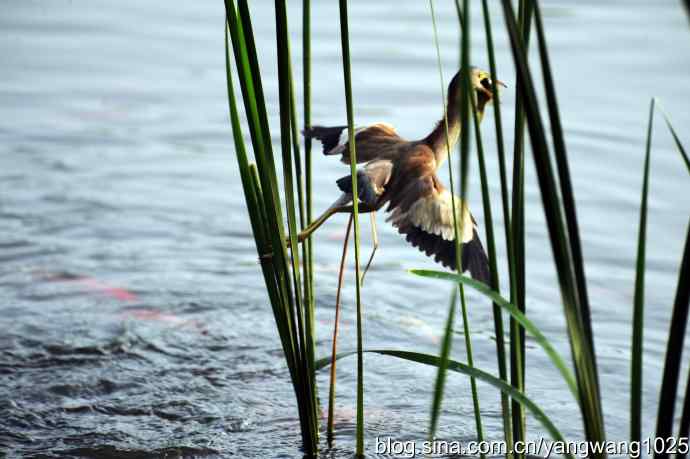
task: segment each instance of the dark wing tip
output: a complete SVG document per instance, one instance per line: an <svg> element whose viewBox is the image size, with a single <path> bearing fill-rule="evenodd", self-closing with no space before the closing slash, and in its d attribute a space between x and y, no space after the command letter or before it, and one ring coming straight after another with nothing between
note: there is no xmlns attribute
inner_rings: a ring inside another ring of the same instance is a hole
<svg viewBox="0 0 690 459"><path fill-rule="evenodd" d="M455 241L451 240L445 240L441 236L428 233L417 227L411 225L408 225L398 228L399 232L406 235L406 240L428 256L433 256L435 262L439 263L452 270L457 270ZM473 237L469 242L462 244L462 272L469 271L472 278L485 284L490 286L490 270L489 261L476 231L474 231Z"/></svg>
<svg viewBox="0 0 690 459"><path fill-rule="evenodd" d="M434 261L454 270L456 265L456 258L455 245L454 241L449 241L444 239L440 236L428 233L417 227L409 224L398 227L398 232L405 235L408 242L415 247L428 256L434 256Z"/></svg>
<svg viewBox="0 0 690 459"><path fill-rule="evenodd" d="M473 238L468 242L463 244L462 251L462 259L463 271L468 270L473 279L480 281L487 285L490 285L490 272L489 261L476 231L473 232Z"/></svg>

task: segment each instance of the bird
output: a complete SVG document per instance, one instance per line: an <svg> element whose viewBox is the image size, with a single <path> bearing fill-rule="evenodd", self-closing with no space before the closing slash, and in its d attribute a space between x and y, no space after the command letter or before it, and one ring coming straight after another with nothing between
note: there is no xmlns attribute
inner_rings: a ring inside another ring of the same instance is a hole
<svg viewBox="0 0 690 459"><path fill-rule="evenodd" d="M386 206L387 219L410 244L452 271L458 268L455 241L455 219L458 223L462 245L461 258L461 272L468 271L473 278L488 285L490 277L489 262L478 234L478 226L469 209L467 203L450 193L437 174L461 135L460 104L462 89L460 69L449 82L447 93L447 101L443 116L428 135L419 140L408 141L400 137L392 125L382 122L355 128L354 137L356 150L358 206L361 213L371 212L374 238L374 248L364 273L368 270L378 245L375 226L375 212ZM348 141L349 135L347 126L314 126L303 129L303 137L320 141L326 156L338 156L345 165L351 163ZM348 174L335 181L342 194L338 199L298 235L298 241L302 242L335 213L352 212L352 177ZM489 72L473 67L469 71L474 104L479 122L483 117L485 108L493 99L493 82ZM506 86L501 82L496 80L497 85ZM453 214L453 202L455 206L455 218Z"/></svg>

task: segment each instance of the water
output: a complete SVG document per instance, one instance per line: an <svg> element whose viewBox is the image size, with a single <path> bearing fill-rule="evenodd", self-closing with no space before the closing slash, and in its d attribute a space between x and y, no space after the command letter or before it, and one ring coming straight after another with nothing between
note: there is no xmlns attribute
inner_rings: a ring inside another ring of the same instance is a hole
<svg viewBox="0 0 690 459"><path fill-rule="evenodd" d="M299 457L300 440L294 402L257 263L232 150L225 94L221 2L23 2L6 5L2 17L0 92L0 436L0 449L9 457L85 456L90 457ZM659 96L687 144L690 33L687 18L677 2L552 2L544 6L581 224L608 433L613 440L627 438L630 323L638 213L647 109L650 96ZM408 138L422 137L440 115L439 86L427 4L386 1L350 4L354 99L358 124L386 119ZM658 122L654 140L650 203L645 350L644 435L652 433L671 304L690 206L687 176L663 124ZM366 346L437 352L447 304L448 286L411 277L406 268L435 266L380 220L381 247L364 289ZM374 355L366 357L366 435L372 452L375 438L424 439L435 370ZM568 358L566 335L532 162L528 157L526 190L528 313ZM313 5L313 120L325 125L344 122L337 5ZM527 389L570 439L582 436L578 412L564 383L535 344L528 342ZM325 225L316 238L319 355L329 349L338 258L346 220L341 216ZM468 381L457 374L450 377L439 436L465 441L475 438ZM277 133L277 93L272 2L252 4L273 133ZM354 432L354 359L339 364L337 444L327 457L351 457ZM476 363L495 373L490 307L474 294L469 294ZM438 2L437 9L446 82L454 71L457 55L457 27L452 2ZM337 195L333 181L347 171L336 160L315 155L315 208L320 211ZM514 76L499 9L494 8L500 77L511 86L502 99L506 125L512 126ZM491 388L479 385L487 438L501 438L498 396ZM352 277L344 293L342 349L355 346ZM500 196L491 113L483 129L493 198ZM297 3L290 10L295 75L301 82L300 12ZM473 13L474 64L487 68L479 9ZM472 209L483 224L477 178L470 183ZM539 438L542 428L530 419L530 437ZM456 358L465 359L460 338L454 348ZM500 207L494 206L497 229L502 227ZM325 392L327 376L321 373L318 381ZM363 230L365 254L371 242ZM506 251L499 237L500 258Z"/></svg>

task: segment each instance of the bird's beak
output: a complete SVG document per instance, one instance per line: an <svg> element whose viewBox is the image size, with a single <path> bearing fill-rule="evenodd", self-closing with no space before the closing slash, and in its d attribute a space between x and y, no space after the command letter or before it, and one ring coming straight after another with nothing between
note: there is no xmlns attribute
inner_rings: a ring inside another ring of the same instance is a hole
<svg viewBox="0 0 690 459"><path fill-rule="evenodd" d="M499 86L505 88L509 87L506 84L500 80L497 79L495 80L497 91L499 91Z"/></svg>

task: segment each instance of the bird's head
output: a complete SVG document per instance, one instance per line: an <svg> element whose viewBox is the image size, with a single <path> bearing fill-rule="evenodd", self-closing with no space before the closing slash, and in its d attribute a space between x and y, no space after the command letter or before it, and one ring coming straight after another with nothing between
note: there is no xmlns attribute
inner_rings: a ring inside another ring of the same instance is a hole
<svg viewBox="0 0 690 459"><path fill-rule="evenodd" d="M491 102L494 98L492 77L490 73L475 67L470 68L470 83L475 96L476 107L478 112L482 114L487 103ZM449 101L455 101L460 100L460 94L462 93L461 74L459 70L449 84L448 93ZM507 87L501 80L496 80L497 87L500 86Z"/></svg>

